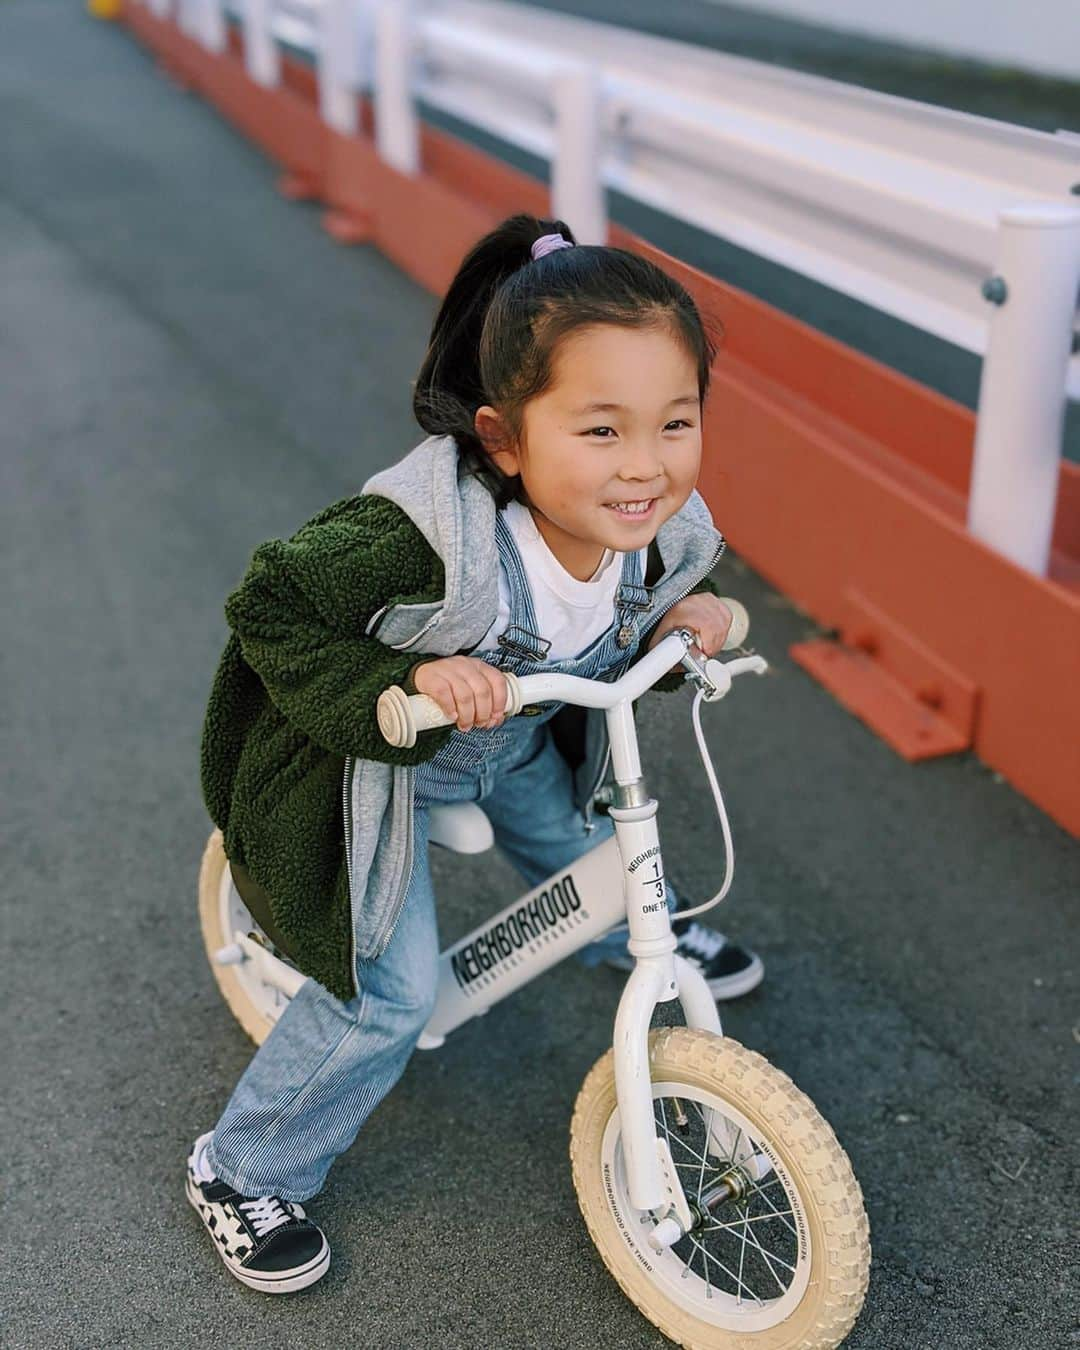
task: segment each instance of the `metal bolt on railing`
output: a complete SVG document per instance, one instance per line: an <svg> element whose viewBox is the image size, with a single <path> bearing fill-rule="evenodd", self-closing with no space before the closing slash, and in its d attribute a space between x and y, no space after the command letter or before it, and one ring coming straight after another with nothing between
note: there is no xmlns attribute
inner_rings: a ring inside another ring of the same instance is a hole
<svg viewBox="0 0 1080 1350"><path fill-rule="evenodd" d="M981 290L983 296L986 300L998 305L1004 304L1008 295L1008 288L1005 279L999 276L995 276L984 280Z"/></svg>

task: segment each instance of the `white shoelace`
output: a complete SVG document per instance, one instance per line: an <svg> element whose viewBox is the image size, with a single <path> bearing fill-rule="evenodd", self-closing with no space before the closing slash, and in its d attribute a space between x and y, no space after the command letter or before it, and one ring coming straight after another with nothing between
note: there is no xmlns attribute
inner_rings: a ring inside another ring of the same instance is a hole
<svg viewBox="0 0 1080 1350"><path fill-rule="evenodd" d="M254 1200L241 1202L238 1207L250 1216L257 1237L261 1238L278 1227L289 1222L292 1217L291 1213L283 1207L282 1203L276 1196L267 1196Z"/></svg>
<svg viewBox="0 0 1080 1350"><path fill-rule="evenodd" d="M712 959L726 944L726 939L724 935L696 922L692 922L679 941L679 947L688 946L695 952L701 953L706 960Z"/></svg>

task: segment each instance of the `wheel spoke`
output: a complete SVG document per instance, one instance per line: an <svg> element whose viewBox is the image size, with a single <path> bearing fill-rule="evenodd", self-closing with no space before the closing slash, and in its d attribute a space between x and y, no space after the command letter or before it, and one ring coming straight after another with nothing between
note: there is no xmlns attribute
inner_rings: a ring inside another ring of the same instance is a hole
<svg viewBox="0 0 1080 1350"><path fill-rule="evenodd" d="M681 1278L685 1279L688 1275L693 1273L693 1263L697 1254L696 1250L691 1252L689 1260L685 1263Z"/></svg>
<svg viewBox="0 0 1080 1350"><path fill-rule="evenodd" d="M667 1138L670 1143L678 1143L692 1155L695 1160L695 1164L701 1161L703 1155L696 1150L692 1148L678 1134L672 1135L667 1131L666 1121L663 1126Z"/></svg>
<svg viewBox="0 0 1080 1350"><path fill-rule="evenodd" d="M708 1263L706 1258L708 1254L705 1248L701 1245L700 1249L703 1256L703 1273L706 1284L706 1297L711 1299L712 1295L711 1283L709 1279ZM691 1264L693 1259L692 1255Z"/></svg>
<svg viewBox="0 0 1080 1350"><path fill-rule="evenodd" d="M772 1212L769 1217L779 1217L784 1224L794 1236L798 1236L794 1227L784 1218L768 1196L764 1194L764 1190L755 1183L751 1181L751 1190L761 1198Z"/></svg>
<svg viewBox="0 0 1080 1350"><path fill-rule="evenodd" d="M746 1289L747 1293L761 1306L762 1301L749 1286L744 1283L734 1272L721 1261L715 1257L690 1234L686 1234L695 1248L701 1252L705 1261L711 1261L733 1279L739 1287Z"/></svg>
<svg viewBox="0 0 1080 1350"><path fill-rule="evenodd" d="M706 1117L700 1104L692 1099L690 1099L702 1121L706 1137L705 1149L707 1153L709 1140L715 1137L712 1123ZM731 1165L735 1165L738 1152L738 1142L743 1132L738 1126L732 1153L730 1157L723 1153L724 1160ZM709 1107L709 1111L713 1115L717 1114L716 1108Z"/></svg>
<svg viewBox="0 0 1080 1350"><path fill-rule="evenodd" d="M747 1223L745 1230L746 1235L762 1257L778 1285L782 1294L787 1293L787 1287L777 1275L770 1258L770 1253L766 1252L753 1231ZM772 1258L794 1274L794 1268L773 1254Z"/></svg>
<svg viewBox="0 0 1080 1350"><path fill-rule="evenodd" d="M709 1132L706 1128L706 1135L698 1180L697 1199L700 1204L705 1175L706 1161L705 1154L708 1150Z"/></svg>
<svg viewBox="0 0 1080 1350"><path fill-rule="evenodd" d="M657 1122L654 1111L654 1124L659 1124L666 1139L670 1142L671 1137L669 1128L666 1119L666 1113L664 1107L664 1099L659 1097L661 1119Z"/></svg>
<svg viewBox="0 0 1080 1350"><path fill-rule="evenodd" d="M744 1216L732 1223L723 1223L715 1222L705 1225L706 1232L713 1229L721 1229L732 1230L747 1223L755 1223L772 1222L775 1218L787 1215L793 1215L793 1211L778 1211L774 1214L772 1213L749 1217Z"/></svg>

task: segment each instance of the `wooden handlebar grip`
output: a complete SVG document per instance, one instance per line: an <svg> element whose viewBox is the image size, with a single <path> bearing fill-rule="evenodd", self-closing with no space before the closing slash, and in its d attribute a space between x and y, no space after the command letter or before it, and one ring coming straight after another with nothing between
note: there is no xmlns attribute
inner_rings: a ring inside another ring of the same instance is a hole
<svg viewBox="0 0 1080 1350"><path fill-rule="evenodd" d="M455 719L447 716L436 700L424 694L407 695L400 686L394 685L382 692L377 701L377 717L379 728L387 742L396 747L409 748L415 745L418 732L453 723ZM518 678L509 672L503 672L508 686L506 716L516 715L523 705Z"/></svg>

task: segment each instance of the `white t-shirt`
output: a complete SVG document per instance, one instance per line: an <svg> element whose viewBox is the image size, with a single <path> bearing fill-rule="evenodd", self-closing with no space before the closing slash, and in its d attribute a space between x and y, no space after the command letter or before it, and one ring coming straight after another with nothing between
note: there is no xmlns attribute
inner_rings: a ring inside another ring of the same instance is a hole
<svg viewBox="0 0 1080 1350"><path fill-rule="evenodd" d="M504 509L504 519L515 540L530 587L540 635L551 643L546 660L555 661L578 656L610 625L614 616L615 594L621 578L624 554L607 548L597 569L588 580L582 581L569 574L551 551L538 529L528 508L515 499ZM498 609L496 619L473 651L501 650L496 638L506 630L510 612L509 584L504 568L500 565L498 580ZM641 549L641 577L645 575L648 549Z"/></svg>

